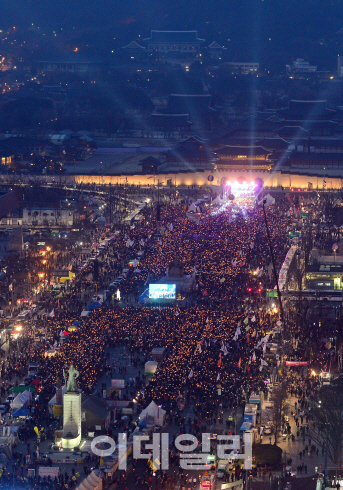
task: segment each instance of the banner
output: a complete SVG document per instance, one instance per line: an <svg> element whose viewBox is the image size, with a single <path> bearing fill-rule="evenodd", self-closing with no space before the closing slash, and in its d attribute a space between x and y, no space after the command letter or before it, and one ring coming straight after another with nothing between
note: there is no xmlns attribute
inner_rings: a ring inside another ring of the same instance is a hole
<svg viewBox="0 0 343 490"><path fill-rule="evenodd" d="M53 405L53 414L54 418L58 417L63 415L63 406L61 405Z"/></svg>
<svg viewBox="0 0 343 490"><path fill-rule="evenodd" d="M286 366L307 366L309 365L309 361L286 361Z"/></svg>
<svg viewBox="0 0 343 490"><path fill-rule="evenodd" d="M123 379L112 379L111 381L111 385L112 387L117 389L121 389L125 387L125 380Z"/></svg>
<svg viewBox="0 0 343 490"><path fill-rule="evenodd" d="M58 467L39 467L38 469L38 473L40 477L46 477L50 476L53 479L59 476L60 468Z"/></svg>
<svg viewBox="0 0 343 490"><path fill-rule="evenodd" d="M63 397L62 388L56 388L56 405L62 405L63 403Z"/></svg>

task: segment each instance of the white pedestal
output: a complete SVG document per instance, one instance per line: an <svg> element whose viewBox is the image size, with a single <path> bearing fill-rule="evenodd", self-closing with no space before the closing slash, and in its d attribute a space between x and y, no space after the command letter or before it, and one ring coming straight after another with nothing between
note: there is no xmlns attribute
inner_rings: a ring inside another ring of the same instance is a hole
<svg viewBox="0 0 343 490"><path fill-rule="evenodd" d="M62 446L63 448L72 449L80 445L81 439L81 393L70 393L66 392L63 397L63 425Z"/></svg>

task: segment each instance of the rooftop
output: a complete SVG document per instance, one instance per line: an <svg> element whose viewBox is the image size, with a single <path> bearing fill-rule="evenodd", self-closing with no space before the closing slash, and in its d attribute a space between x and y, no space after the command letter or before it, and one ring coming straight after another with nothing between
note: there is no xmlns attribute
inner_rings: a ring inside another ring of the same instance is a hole
<svg viewBox="0 0 343 490"><path fill-rule="evenodd" d="M271 154L272 152L261 146L252 146L254 145L246 146L235 146L227 145L213 152L217 155L224 155L233 156L242 155L250 157L259 156L265 156Z"/></svg>
<svg viewBox="0 0 343 490"><path fill-rule="evenodd" d="M308 266L306 269L306 272L327 273L342 273L343 271L343 265L341 264L313 264Z"/></svg>
<svg viewBox="0 0 343 490"><path fill-rule="evenodd" d="M331 118L337 111L327 108L327 100L290 100L288 109L282 110L279 112L287 119L292 119L319 120Z"/></svg>
<svg viewBox="0 0 343 490"><path fill-rule="evenodd" d="M213 49L220 49L225 50L228 49L220 45L215 41L214 41L206 48Z"/></svg>
<svg viewBox="0 0 343 490"><path fill-rule="evenodd" d="M123 49L140 49L145 50L146 48L140 45L135 41L134 40L132 41L127 45L122 48Z"/></svg>
<svg viewBox="0 0 343 490"><path fill-rule="evenodd" d="M204 42L204 39L199 39L198 36L197 31L165 31L151 30L151 37L144 39L145 42L162 43L193 43Z"/></svg>
<svg viewBox="0 0 343 490"><path fill-rule="evenodd" d="M105 401L96 396L84 396L83 394L81 404L81 408L90 412L103 419L104 420L106 419L110 411Z"/></svg>

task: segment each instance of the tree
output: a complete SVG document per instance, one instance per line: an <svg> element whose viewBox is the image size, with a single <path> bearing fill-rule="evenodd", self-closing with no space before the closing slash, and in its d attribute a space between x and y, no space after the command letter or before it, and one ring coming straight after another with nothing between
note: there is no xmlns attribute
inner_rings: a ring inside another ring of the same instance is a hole
<svg viewBox="0 0 343 490"><path fill-rule="evenodd" d="M309 436L322 448L326 451L327 456L337 465L342 463L343 447L343 380L337 380L329 386L324 386L320 389L317 400L318 405L311 410L311 417L309 423Z"/></svg>
<svg viewBox="0 0 343 490"><path fill-rule="evenodd" d="M272 420L274 428L274 445L277 445L278 441L278 437L283 424L284 417L284 413L288 405L287 400L287 385L286 381L282 381L273 389L272 396L273 407L272 410Z"/></svg>

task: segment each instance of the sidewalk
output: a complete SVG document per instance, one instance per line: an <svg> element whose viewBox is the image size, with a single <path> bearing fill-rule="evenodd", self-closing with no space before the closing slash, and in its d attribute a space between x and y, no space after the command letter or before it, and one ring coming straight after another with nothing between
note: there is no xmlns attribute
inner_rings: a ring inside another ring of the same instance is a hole
<svg viewBox="0 0 343 490"><path fill-rule="evenodd" d="M289 417L289 423L291 427L291 433L295 436L295 440L293 443L291 438L284 441L281 435L279 436L277 445L282 449L283 453L282 458L283 464L286 464L285 461L292 458L291 466L296 469L301 464L307 465L307 472L297 473L297 478L304 477L315 474L315 467L320 467L321 464L324 469L325 461L325 453L323 456L320 447L319 450L319 455L306 453L301 459L299 453L305 449L305 446L309 446L308 436L305 437L305 442L304 444L302 436L296 437L297 429L292 413L295 411L295 402L297 402L297 397L289 397L289 405L286 413ZM271 436L264 435L263 440L263 444L270 444L269 437ZM310 445L315 445L318 449L317 445L313 440ZM304 418L304 423L299 425L306 426L305 417ZM274 472L275 475L279 475L281 472ZM274 441L274 435L272 435L272 444ZM327 464L331 464L329 460Z"/></svg>

